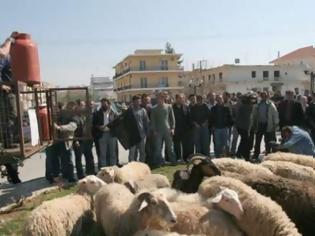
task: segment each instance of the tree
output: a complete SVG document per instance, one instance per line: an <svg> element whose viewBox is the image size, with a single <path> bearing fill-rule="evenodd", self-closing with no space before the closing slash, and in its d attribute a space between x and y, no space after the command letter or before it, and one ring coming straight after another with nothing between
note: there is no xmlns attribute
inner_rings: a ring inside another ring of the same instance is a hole
<svg viewBox="0 0 315 236"><path fill-rule="evenodd" d="M170 54L176 53L175 52L175 51L171 44L168 42L167 41L165 48L165 53Z"/></svg>

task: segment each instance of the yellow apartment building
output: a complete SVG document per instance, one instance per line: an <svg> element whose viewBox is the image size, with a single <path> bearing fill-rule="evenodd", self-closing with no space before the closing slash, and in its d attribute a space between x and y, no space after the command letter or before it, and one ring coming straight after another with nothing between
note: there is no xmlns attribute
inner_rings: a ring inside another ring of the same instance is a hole
<svg viewBox="0 0 315 236"><path fill-rule="evenodd" d="M184 84L182 76L183 72L183 69L180 65L180 58L183 54L171 53L166 53L162 50L136 50L135 53L127 56L114 67L115 71L115 74L113 78L114 82L114 91L116 92L118 101L123 102L127 102L131 101L132 96L145 93L151 95L159 91L168 91L171 95L175 95L177 93L183 92L184 88Z"/></svg>

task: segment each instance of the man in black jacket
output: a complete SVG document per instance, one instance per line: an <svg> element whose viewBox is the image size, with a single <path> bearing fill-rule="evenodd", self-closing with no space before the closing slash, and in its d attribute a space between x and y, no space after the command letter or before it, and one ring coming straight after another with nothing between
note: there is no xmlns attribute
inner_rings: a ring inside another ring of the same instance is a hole
<svg viewBox="0 0 315 236"><path fill-rule="evenodd" d="M200 153L208 156L209 154L209 148L210 144L209 137L210 139L209 132L208 122L209 120L209 112L210 112L207 106L203 101L203 100L202 96L197 96L197 101L196 105L192 105L190 108L193 127L194 137L194 142L196 149L196 153Z"/></svg>
<svg viewBox="0 0 315 236"><path fill-rule="evenodd" d="M294 100L294 96L293 91L286 91L286 99L281 102L280 103L278 107L279 117L279 123L280 129L281 129L286 126L291 126L295 125L296 126L305 127L305 122L304 115L302 107L300 103Z"/></svg>
<svg viewBox="0 0 315 236"><path fill-rule="evenodd" d="M101 108L96 112L95 117L95 121L94 119L96 129L95 134L95 138L98 140L99 144L100 157L99 160L99 167L111 166L117 164L116 151L117 139L111 134L110 129L107 125L114 120L116 116L112 110L110 108L110 101L107 99L103 98L101 101Z"/></svg>
<svg viewBox="0 0 315 236"><path fill-rule="evenodd" d="M222 95L218 95L216 98L217 103L216 104L211 110L210 115L210 123L212 127L214 136L214 149L216 158L218 158L222 156L226 152L228 152L228 146L229 130L233 124L232 119L231 112L229 108L225 106L224 107L223 99Z"/></svg>
<svg viewBox="0 0 315 236"><path fill-rule="evenodd" d="M176 102L173 106L173 109L175 117L175 132L173 140L174 140L174 150L178 161L183 159L186 163L189 156L189 155L193 153L193 146L192 131L191 133L192 128L191 123L189 109L188 107L185 103L185 95L183 94L176 94Z"/></svg>
<svg viewBox="0 0 315 236"><path fill-rule="evenodd" d="M306 110L306 119L308 126L310 130L311 136L314 143L315 143L315 93L312 94L312 99L309 105Z"/></svg>

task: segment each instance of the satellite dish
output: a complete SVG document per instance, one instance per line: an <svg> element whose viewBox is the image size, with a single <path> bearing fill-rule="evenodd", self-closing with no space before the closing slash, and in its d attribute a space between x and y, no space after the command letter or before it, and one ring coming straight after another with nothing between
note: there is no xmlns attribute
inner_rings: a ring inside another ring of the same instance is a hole
<svg viewBox="0 0 315 236"><path fill-rule="evenodd" d="M235 64L240 64L240 59L239 58L235 58L235 61L234 59Z"/></svg>

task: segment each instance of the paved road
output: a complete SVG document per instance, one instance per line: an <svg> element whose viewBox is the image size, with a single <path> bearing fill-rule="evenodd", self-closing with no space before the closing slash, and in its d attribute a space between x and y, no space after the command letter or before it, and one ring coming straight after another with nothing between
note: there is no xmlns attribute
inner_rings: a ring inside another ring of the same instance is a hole
<svg viewBox="0 0 315 236"><path fill-rule="evenodd" d="M9 184L6 179L0 179L0 207L13 202L17 199L22 196L30 196L35 191L52 186L48 183L44 177L45 175L45 153L38 153L25 161L24 166L19 168L20 175L19 173L20 178L23 182L21 184L15 185ZM128 151L124 150L124 148L119 144L119 154L121 163L126 163L128 160ZM94 149L94 153L95 163L96 161L96 154ZM82 158L83 162L84 164L84 158Z"/></svg>

